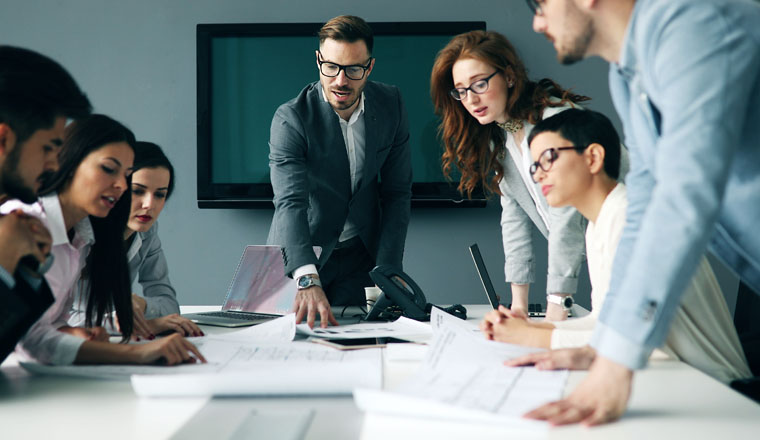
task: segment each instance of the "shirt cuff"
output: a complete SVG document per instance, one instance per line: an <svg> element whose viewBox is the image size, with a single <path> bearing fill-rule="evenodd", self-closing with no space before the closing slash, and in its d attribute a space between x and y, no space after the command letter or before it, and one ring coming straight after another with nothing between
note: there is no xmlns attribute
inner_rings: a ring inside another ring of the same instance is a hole
<svg viewBox="0 0 760 440"><path fill-rule="evenodd" d="M8 272L4 267L0 266L0 281L1 281L7 285L9 289L11 289L15 288L15 284L16 284L15 280L12 275L8 273Z"/></svg>
<svg viewBox="0 0 760 440"><path fill-rule="evenodd" d="M316 265L312 264L308 264L298 268L293 271L293 279L297 279L302 276L304 275L311 274L318 274L317 270Z"/></svg>
<svg viewBox="0 0 760 440"><path fill-rule="evenodd" d="M157 318L161 316L160 308L157 301L153 298L143 297L146 302L146 307L144 313L145 319L152 319Z"/></svg>
<svg viewBox="0 0 760 440"><path fill-rule="evenodd" d="M558 293L566 293L571 295L577 292L578 282L578 277L566 277L548 274L547 277L547 294Z"/></svg>
<svg viewBox="0 0 760 440"><path fill-rule="evenodd" d="M598 354L615 362L634 370L646 367L648 359L654 347L646 347L632 341L610 327L605 325L601 321L597 321L590 345L595 348Z"/></svg>
<svg viewBox="0 0 760 440"><path fill-rule="evenodd" d="M509 283L522 284L530 284L535 282L535 264L533 261L527 262L518 262L507 260L505 263L505 281Z"/></svg>
<svg viewBox="0 0 760 440"><path fill-rule="evenodd" d="M29 285L35 292L39 291L43 281L42 276L35 277L28 274L25 271L21 270L17 272Z"/></svg>
<svg viewBox="0 0 760 440"><path fill-rule="evenodd" d="M54 365L69 365L73 364L80 348L85 341L83 338L63 333L61 333L61 337L57 343L53 357L50 362Z"/></svg>

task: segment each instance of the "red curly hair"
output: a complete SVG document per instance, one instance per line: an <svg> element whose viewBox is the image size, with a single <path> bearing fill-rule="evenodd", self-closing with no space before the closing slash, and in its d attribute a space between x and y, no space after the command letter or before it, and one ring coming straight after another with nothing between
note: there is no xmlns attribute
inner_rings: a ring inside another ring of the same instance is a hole
<svg viewBox="0 0 760 440"><path fill-rule="evenodd" d="M498 183L504 171L497 157L505 141L503 130L494 123L482 125L466 111L463 105L448 94L454 87L451 68L458 59L475 59L492 66L514 82L506 104L507 113L511 119L526 120L533 124L539 122L545 108L563 105L568 102L582 102L591 98L572 94L550 79L543 79L537 82L529 81L527 71L511 43L502 35L496 32L477 30L455 36L437 55L431 74L431 96L436 113L442 119L438 132L444 143L442 162L444 175L450 180L453 167L457 168L461 174L458 190L469 197L479 184L489 193L500 194ZM491 151L491 142L498 146Z"/></svg>

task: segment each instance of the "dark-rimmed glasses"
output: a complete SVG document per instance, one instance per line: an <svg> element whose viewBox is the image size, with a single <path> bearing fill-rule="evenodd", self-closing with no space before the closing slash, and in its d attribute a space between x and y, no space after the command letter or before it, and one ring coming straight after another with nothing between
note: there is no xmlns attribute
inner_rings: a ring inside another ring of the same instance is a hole
<svg viewBox="0 0 760 440"><path fill-rule="evenodd" d="M558 158L558 152L564 150L575 150L578 152L582 152L587 147L569 146L562 147L550 148L542 152L537 161L531 164L529 170L532 180L537 183L535 175L539 168L545 172L548 172L551 168L553 164Z"/></svg>
<svg viewBox="0 0 760 440"><path fill-rule="evenodd" d="M468 91L470 91L476 94L480 94L484 93L488 90L489 80L501 71L497 71L493 73L487 77L474 82L468 87L464 88L454 88L450 90L450 95L455 99L460 101L466 98Z"/></svg>
<svg viewBox="0 0 760 440"><path fill-rule="evenodd" d="M321 51L317 51L319 55L318 59L319 69L322 75L329 77L335 77L339 75L341 70L343 70L347 78L353 80L359 80L363 79L372 62L373 58L371 56L366 64L367 65L348 65L346 66L322 60L322 56Z"/></svg>
<svg viewBox="0 0 760 440"><path fill-rule="evenodd" d="M534 15L542 16L543 15L542 4L546 1L544 0L526 0L526 2L529 8L530 8Z"/></svg>

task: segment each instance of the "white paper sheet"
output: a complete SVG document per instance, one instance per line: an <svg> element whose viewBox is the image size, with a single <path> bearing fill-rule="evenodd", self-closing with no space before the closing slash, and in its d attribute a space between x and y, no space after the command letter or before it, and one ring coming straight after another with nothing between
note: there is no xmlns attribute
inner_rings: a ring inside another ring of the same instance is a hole
<svg viewBox="0 0 760 440"><path fill-rule="evenodd" d="M324 328L315 327L311 329L305 324L301 324L297 325L297 333L312 337L344 339L353 339L373 337L393 337L405 339L411 339L417 341L429 339L432 333L430 324L417 321L405 317L401 317L393 322L370 322L337 326Z"/></svg>
<svg viewBox="0 0 760 440"><path fill-rule="evenodd" d="M191 339L209 363L203 364L185 364L171 367L131 365L53 366L22 362L23 367L34 373L107 379L126 380L130 378L137 394L143 396L272 395L349 394L353 388L359 386L374 389L382 386L382 358L380 349L341 351L304 341L292 341L295 334L295 320L292 314L270 322L235 332Z"/></svg>
<svg viewBox="0 0 760 440"><path fill-rule="evenodd" d="M288 342L294 339L296 333L295 314L292 313L270 321L260 324L248 327L244 329L217 335L210 335L209 338L229 341L250 342L264 342L268 343L277 342Z"/></svg>
<svg viewBox="0 0 760 440"><path fill-rule="evenodd" d="M395 390L387 391L358 389L354 391L355 402L363 411L400 415L497 423L532 432L537 428L542 431L546 428L545 423L526 420L519 416L543 403L560 399L567 377L567 371L538 371L531 367L511 368L503 366L503 360L541 350L489 341L473 331L473 325L434 309L431 316L433 336L425 361L419 371Z"/></svg>
<svg viewBox="0 0 760 440"><path fill-rule="evenodd" d="M211 373L219 371L234 359L244 357L249 353L254 344L265 344L268 348L262 348L257 356L261 357L266 350L272 350L272 344L284 344L293 340L295 333L295 314L290 314L268 322L241 330L222 334L188 339L195 345L208 361L208 364L183 364L170 367L153 365L80 365L58 366L45 365L31 362L21 362L22 367L33 373L51 375L58 375L116 380L127 380L131 374L163 374L161 375Z"/></svg>
<svg viewBox="0 0 760 440"><path fill-rule="evenodd" d="M222 341L209 341L214 350L220 354L226 350L226 359L219 363L216 372L201 374L147 375L135 375L131 378L134 391L141 396L160 396L164 397L189 396L293 395L349 394L354 387L380 388L382 384L382 359L380 349L348 351L341 351L307 342L293 342L285 344L260 344L248 346Z"/></svg>

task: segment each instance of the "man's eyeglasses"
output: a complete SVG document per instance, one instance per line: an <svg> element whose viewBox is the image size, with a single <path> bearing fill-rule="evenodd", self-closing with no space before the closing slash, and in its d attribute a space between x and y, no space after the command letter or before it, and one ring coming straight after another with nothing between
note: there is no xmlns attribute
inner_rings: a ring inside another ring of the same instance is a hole
<svg viewBox="0 0 760 440"><path fill-rule="evenodd" d="M550 148L542 152L538 160L530 165L529 172L534 182L537 182L535 175L539 168L545 172L548 172L551 168L553 164L559 157L559 151L566 150L575 150L578 152L584 151L587 147L568 146L562 147Z"/></svg>
<svg viewBox="0 0 760 440"><path fill-rule="evenodd" d="M529 8L530 8L534 15L542 16L543 15L542 4L546 1L544 0L526 0L526 2Z"/></svg>
<svg viewBox="0 0 760 440"><path fill-rule="evenodd" d="M345 73L346 77L352 80L359 80L363 79L372 62L373 58L371 56L366 64L367 65L350 65L346 66L322 60L322 54L318 51L319 55L318 60L319 67L321 74L327 77L337 77L342 69Z"/></svg>
<svg viewBox="0 0 760 440"><path fill-rule="evenodd" d="M487 77L477 81L473 82L469 87L463 88L455 88L450 90L450 95L455 99L460 101L466 98L468 91L470 91L476 94L480 94L484 93L488 90L489 80L501 71L497 71L493 73Z"/></svg>

